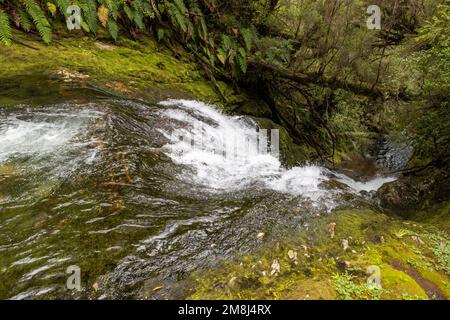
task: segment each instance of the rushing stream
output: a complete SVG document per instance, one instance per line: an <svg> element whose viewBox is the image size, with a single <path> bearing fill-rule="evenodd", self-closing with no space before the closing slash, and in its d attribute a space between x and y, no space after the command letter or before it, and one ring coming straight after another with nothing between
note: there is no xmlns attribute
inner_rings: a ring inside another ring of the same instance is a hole
<svg viewBox="0 0 450 320"><path fill-rule="evenodd" d="M222 259L235 257L237 253L250 251L261 244L256 234L264 232L267 238L273 238L308 226L308 217L319 212L327 212L355 201L371 201L367 194L396 178L380 176L365 182L356 181L344 175L319 166L285 168L275 155L258 153L253 139L247 139L249 145L236 144L232 158L225 153L226 140L235 139L235 132L256 131L256 125L250 118L225 116L213 107L197 101L171 100L152 105L124 100L100 99L91 103L66 103L31 107L24 105L0 108L0 298L26 299L35 298L140 298L147 287L164 283L164 289L157 292L153 298L182 297L181 281L193 270L213 265ZM83 290L79 292L66 290L66 267L76 265L81 268ZM207 142L200 147L179 138L188 135ZM98 283L97 293L91 286Z"/></svg>

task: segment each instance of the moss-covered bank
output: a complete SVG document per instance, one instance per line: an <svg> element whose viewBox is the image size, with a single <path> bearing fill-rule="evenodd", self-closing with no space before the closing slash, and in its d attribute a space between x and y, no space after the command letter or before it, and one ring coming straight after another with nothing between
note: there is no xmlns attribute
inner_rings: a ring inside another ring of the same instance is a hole
<svg viewBox="0 0 450 320"><path fill-rule="evenodd" d="M17 33L16 37L18 41L8 47L2 46L0 53L0 89L2 93L0 104L10 104L18 102L29 96L38 96L47 92L50 85L62 84L77 86L90 86L127 96L156 100L169 97L190 97L212 102L220 102L221 98L216 89L202 74L192 56L180 50L177 57L166 48L151 38L142 38L138 43L124 38L113 44L96 40L90 37L74 38L61 38L50 45L46 45L32 38L28 35ZM233 92L223 83L218 83L224 95L229 95ZM27 87L27 83L33 84Z"/></svg>
<svg viewBox="0 0 450 320"><path fill-rule="evenodd" d="M258 253L242 256L237 260L224 263L216 269L198 272L192 279L194 287L189 298L194 299L445 299L450 298L450 239L446 231L427 224L421 224L393 218L372 210L348 210L336 212L326 217L319 217L312 221L308 229L286 240L267 243ZM369 276L366 272L371 265L374 273L379 267L382 289L368 288L367 281ZM332 229L335 235L331 238Z"/></svg>

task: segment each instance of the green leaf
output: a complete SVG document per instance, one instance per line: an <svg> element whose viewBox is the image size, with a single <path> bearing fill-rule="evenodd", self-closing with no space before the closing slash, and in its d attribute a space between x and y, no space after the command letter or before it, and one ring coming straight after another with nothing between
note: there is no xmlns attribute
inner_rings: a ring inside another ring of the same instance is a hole
<svg viewBox="0 0 450 320"><path fill-rule="evenodd" d="M134 16L132 11L130 7L126 4L124 4L123 9L127 17L130 21L133 21L134 20Z"/></svg>
<svg viewBox="0 0 450 320"><path fill-rule="evenodd" d="M139 29L144 29L145 27L143 20L143 6L141 1L139 0L135 0L132 5L134 10L134 16L133 14L134 19L133 20L136 25Z"/></svg>
<svg viewBox="0 0 450 320"><path fill-rule="evenodd" d="M96 0L83 0L80 6L82 10L85 22L89 27L88 29L95 34L98 30L99 26L98 21ZM83 29L86 29L83 27L82 25Z"/></svg>
<svg viewBox="0 0 450 320"><path fill-rule="evenodd" d="M256 39L256 35L254 31L250 29L241 29L241 34L245 44L247 50L249 53L251 49L253 44Z"/></svg>
<svg viewBox="0 0 450 320"><path fill-rule="evenodd" d="M20 26L26 31L28 32L31 30L32 26L32 21L30 20L30 16L23 10L22 10L18 12Z"/></svg>
<svg viewBox="0 0 450 320"><path fill-rule="evenodd" d="M114 40L117 40L118 34L119 29L117 24L115 20L111 19L109 19L107 23L107 28L110 34Z"/></svg>
<svg viewBox="0 0 450 320"><path fill-rule="evenodd" d="M51 39L51 30L50 25L47 19L38 4L32 0L22 0L23 5L24 5L27 12L31 17L41 37L45 43L50 43Z"/></svg>
<svg viewBox="0 0 450 320"><path fill-rule="evenodd" d="M227 53L223 48L219 48L218 51L217 56L220 62L224 65L225 65L227 58Z"/></svg>
<svg viewBox="0 0 450 320"><path fill-rule="evenodd" d="M224 34L223 36L222 34L222 47L227 51L228 51L234 47L233 42L233 41L229 36Z"/></svg>
<svg viewBox="0 0 450 320"><path fill-rule="evenodd" d="M157 33L157 37L159 42L160 41L164 38L165 34L165 29L161 28L158 28Z"/></svg>
<svg viewBox="0 0 450 320"><path fill-rule="evenodd" d="M0 43L7 45L10 45L12 40L12 36L11 27L9 21L9 19L6 13L0 9Z"/></svg>
<svg viewBox="0 0 450 320"><path fill-rule="evenodd" d="M241 70L244 74L247 72L247 56L246 51L244 48L240 47L238 51L237 58L237 62Z"/></svg>

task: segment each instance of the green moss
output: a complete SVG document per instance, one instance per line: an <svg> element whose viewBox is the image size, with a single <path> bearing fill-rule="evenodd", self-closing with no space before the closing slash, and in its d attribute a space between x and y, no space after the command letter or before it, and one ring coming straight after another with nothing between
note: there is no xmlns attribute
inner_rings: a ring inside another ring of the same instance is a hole
<svg viewBox="0 0 450 320"><path fill-rule="evenodd" d="M437 236L428 226L416 223L410 223L367 209L338 211L328 216L313 219L308 230L281 241L267 243L258 251L239 258L234 261L227 261L215 269L198 272L192 280L194 289L191 299L215 299L219 298L236 299L403 299L429 299L419 281L409 275L410 270L416 272L421 279L431 282L444 296L449 297L449 277L437 267L440 262L433 250L434 245L429 235ZM366 285L368 277L366 271L369 266L378 266L380 270L382 290L370 289ZM279 275L271 275L271 267L274 260L279 261L280 269ZM335 234L332 240L328 232L329 223L335 223ZM289 251L298 253L296 263L289 258ZM341 243L344 238L349 242L349 248L345 251Z"/></svg>
<svg viewBox="0 0 450 320"><path fill-rule="evenodd" d="M283 296L284 299L293 300L333 300L337 299L337 294L335 288L332 283L329 279L316 277L311 279L304 279L299 281L294 285L289 293Z"/></svg>
<svg viewBox="0 0 450 320"><path fill-rule="evenodd" d="M3 47L0 56L0 80L3 86L6 79L12 79L16 77L34 77L38 76L47 79L53 75L55 71L62 68L74 72L89 76L89 81L104 88L114 89L113 82L119 82L126 92L131 92L135 95L144 94L146 89L154 87L155 88L168 90L168 95L189 96L212 102L217 102L221 100L211 83L204 78L197 65L189 55L185 53L179 59L175 58L171 52L161 46L157 45L155 41L149 38L145 38L138 42L122 39L113 45L100 42L88 37L78 38L64 38L48 46L33 40L23 34L19 33L15 36L24 45L16 43L9 47ZM226 85L222 84L223 90L227 89Z"/></svg>
<svg viewBox="0 0 450 320"><path fill-rule="evenodd" d="M405 295L410 296L416 296L425 299L429 299L425 292L415 280L403 272L395 269L390 266L386 264L383 264L380 269L381 269L382 281L383 288L385 288L382 298L385 299L402 299Z"/></svg>
<svg viewBox="0 0 450 320"><path fill-rule="evenodd" d="M413 220L419 221L433 226L438 229L443 231L450 230L450 200L442 203L437 204L426 210L422 210L415 213L412 217Z"/></svg>

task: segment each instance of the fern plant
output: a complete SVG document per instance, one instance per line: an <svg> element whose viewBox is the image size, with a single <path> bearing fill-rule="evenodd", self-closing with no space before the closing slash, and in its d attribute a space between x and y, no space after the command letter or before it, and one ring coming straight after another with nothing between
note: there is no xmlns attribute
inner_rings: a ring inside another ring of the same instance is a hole
<svg viewBox="0 0 450 320"><path fill-rule="evenodd" d="M8 15L2 10L0 8L0 43L2 43L6 45L10 45L12 40L12 33Z"/></svg>
<svg viewBox="0 0 450 320"><path fill-rule="evenodd" d="M20 26L26 31L28 32L32 29L33 25L31 18L28 13L24 10L20 10L18 13L19 21Z"/></svg>
<svg viewBox="0 0 450 320"><path fill-rule="evenodd" d="M51 29L50 24L45 15L38 4L33 0L21 0L21 4L22 3L27 13L28 13L41 37L45 43L50 43L51 39Z"/></svg>
<svg viewBox="0 0 450 320"><path fill-rule="evenodd" d="M157 39L170 45L176 42L182 43L185 47L194 52L210 68L226 76L234 77L247 72L247 60L253 49L257 36L254 28L242 25L237 21L233 21L233 27L229 28L229 23L218 18L218 8L216 0L66 0L0 0L0 43L5 44L11 43L11 21L17 27L27 31L37 30L44 42L49 43L51 39L51 25L49 20L53 22L58 19L63 22L70 14L66 9L71 5L78 5L81 10L81 28L86 33L96 34L103 27L115 41L118 37L120 32L126 32L135 35L137 29L141 33L151 31L155 32ZM212 33L209 29L209 25L213 26Z"/></svg>

